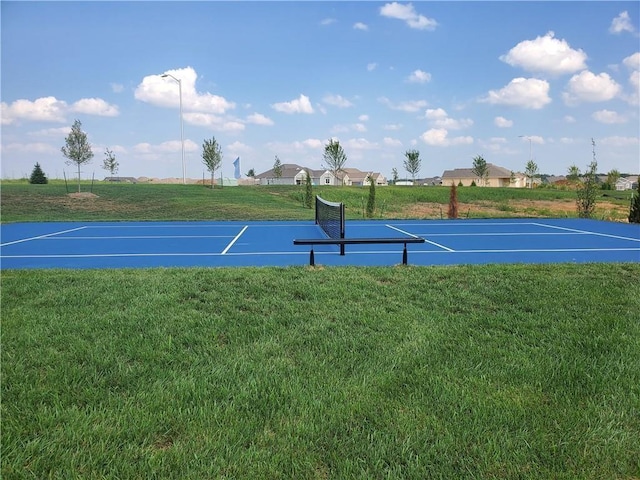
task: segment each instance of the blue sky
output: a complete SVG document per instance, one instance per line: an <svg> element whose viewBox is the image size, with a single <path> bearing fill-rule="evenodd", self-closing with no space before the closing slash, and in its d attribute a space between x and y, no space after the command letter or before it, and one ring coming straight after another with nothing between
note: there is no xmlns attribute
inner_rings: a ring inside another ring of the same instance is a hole
<svg viewBox="0 0 640 480"><path fill-rule="evenodd" d="M182 177L178 83L161 75L167 72L182 81L186 177L201 178L205 169L201 157L203 140L215 137L223 148L223 175L232 176L234 159L240 156L242 174L253 168L257 174L273 167L276 154L281 161L321 169L323 148L331 137L340 141L348 158L346 166L391 176L393 167L404 177L404 152L417 149L423 162L418 176L440 176L445 169L471 167L475 155L514 171L523 171L531 155L542 173L565 174L572 163L584 170L592 158L591 138L595 139L598 171L640 172L640 47L638 2L244 2L1 2L2 179L27 176L38 161L48 176L61 178L74 172L59 151L75 119L80 120L95 153L92 163L83 167L83 178L108 176L102 166L106 147L115 153L121 176Z"/></svg>

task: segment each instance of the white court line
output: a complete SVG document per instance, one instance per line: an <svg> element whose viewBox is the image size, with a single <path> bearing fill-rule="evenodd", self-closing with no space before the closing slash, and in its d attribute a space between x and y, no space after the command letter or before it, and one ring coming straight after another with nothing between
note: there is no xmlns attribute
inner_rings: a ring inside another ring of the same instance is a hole
<svg viewBox="0 0 640 480"><path fill-rule="evenodd" d="M227 246L222 252L222 255L226 254L228 251L240 237L246 230L248 227L246 224L244 227L236 236Z"/></svg>
<svg viewBox="0 0 640 480"><path fill-rule="evenodd" d="M141 235L137 236L133 235L134 236L79 236L55 238L46 238L46 240L100 240L123 239L186 239L209 238L233 238L233 235Z"/></svg>
<svg viewBox="0 0 640 480"><path fill-rule="evenodd" d="M575 229L564 227L549 225L541 223L532 223L535 225L555 229L573 232L584 234L587 234L612 238L633 241L640 242L640 238L632 238L615 235L607 234L596 232Z"/></svg>
<svg viewBox="0 0 640 480"><path fill-rule="evenodd" d="M80 230L87 228L88 227L85 226L72 229L56 232L51 233L19 240L9 242L1 244L0 243L0 247L21 243L34 240L42 239L53 236Z"/></svg>
<svg viewBox="0 0 640 480"><path fill-rule="evenodd" d="M491 233L420 233L417 235L427 235L431 237L436 236L444 237L448 236L452 237L483 236L537 236L580 235L584 235L588 232L579 232L513 232Z"/></svg>
<svg viewBox="0 0 640 480"><path fill-rule="evenodd" d="M437 243L429 240L425 238L425 242L445 250L449 252L453 252L456 251L452 249ZM405 234L411 236L415 238L418 238L418 236L402 230L391 225L385 225L388 227L392 229Z"/></svg>

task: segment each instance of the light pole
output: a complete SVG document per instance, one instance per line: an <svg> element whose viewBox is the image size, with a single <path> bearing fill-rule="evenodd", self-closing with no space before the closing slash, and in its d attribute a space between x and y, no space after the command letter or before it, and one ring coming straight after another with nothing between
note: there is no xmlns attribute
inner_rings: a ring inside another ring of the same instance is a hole
<svg viewBox="0 0 640 480"><path fill-rule="evenodd" d="M183 184L186 184L186 169L185 165L184 144L184 132L183 123L182 100L182 95L181 80L177 78L170 74L164 74L160 76L163 78L170 77L178 83L179 89L179 95L180 115L181 137L181 146L182 162Z"/></svg>
<svg viewBox="0 0 640 480"><path fill-rule="evenodd" d="M532 160L532 140L530 136L522 135L520 135L519 138L524 138L528 139L530 146L530 154L529 159Z"/></svg>

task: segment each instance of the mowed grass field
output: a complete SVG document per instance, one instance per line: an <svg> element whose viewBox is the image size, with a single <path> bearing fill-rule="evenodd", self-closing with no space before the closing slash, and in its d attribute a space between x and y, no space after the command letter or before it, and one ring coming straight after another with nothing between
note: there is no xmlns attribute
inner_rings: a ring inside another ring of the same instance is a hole
<svg viewBox="0 0 640 480"><path fill-rule="evenodd" d="M640 264L622 264L502 265L446 267L342 268L264 268L2 271L2 387L1 478L315 479L432 478L640 479ZM312 219L292 188L210 190L191 186L112 186L87 202L110 200L111 208L59 204L69 200L59 185L2 187L3 221L44 220L262 218ZM418 202L406 189L388 197L388 212L411 210ZM357 208L358 189L344 189L353 213ZM128 215L123 205L143 204Z"/></svg>

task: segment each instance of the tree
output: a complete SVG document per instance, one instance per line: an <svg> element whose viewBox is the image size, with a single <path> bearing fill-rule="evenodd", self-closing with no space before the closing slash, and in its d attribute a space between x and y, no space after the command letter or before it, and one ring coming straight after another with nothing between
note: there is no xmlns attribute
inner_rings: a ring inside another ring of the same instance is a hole
<svg viewBox="0 0 640 480"><path fill-rule="evenodd" d="M279 179L282 175L282 164L278 156L276 154L273 169L273 173L276 179Z"/></svg>
<svg viewBox="0 0 640 480"><path fill-rule="evenodd" d="M213 136L210 140L206 139L203 144L203 154L202 152L203 163L211 174L211 188L214 188L215 171L220 167L223 157L220 145Z"/></svg>
<svg viewBox="0 0 640 480"><path fill-rule="evenodd" d="M581 172L579 168L574 164L568 168L567 180L574 181L578 181L580 178Z"/></svg>
<svg viewBox="0 0 640 480"><path fill-rule="evenodd" d="M617 169L613 169L607 173L607 180L604 188L608 190L613 190L615 187L616 182L620 179L621 175L620 173Z"/></svg>
<svg viewBox="0 0 640 480"><path fill-rule="evenodd" d="M31 184L47 184L48 180L46 176L40 167L39 163L36 163L30 177L29 182Z"/></svg>
<svg viewBox="0 0 640 480"><path fill-rule="evenodd" d="M629 217L629 223L640 223L640 179L638 179L636 193L635 191L635 196L632 192L632 196Z"/></svg>
<svg viewBox="0 0 640 480"><path fill-rule="evenodd" d="M251 178L255 177L255 171L252 167L246 174L247 177L251 177Z"/></svg>
<svg viewBox="0 0 640 480"><path fill-rule="evenodd" d="M369 194L367 203L366 212L367 218L373 218L375 211L375 201L376 203L375 197L376 195L375 180L373 176L369 175L368 179L370 184L369 189Z"/></svg>
<svg viewBox="0 0 640 480"><path fill-rule="evenodd" d="M577 213L580 218L591 218L595 210L597 190L597 181L596 177L597 169L597 164L595 150L595 142L592 138L593 152L593 159L584 175L583 176L582 181L577 190Z"/></svg>
<svg viewBox="0 0 640 480"><path fill-rule="evenodd" d="M105 157L103 161L103 169L109 171L112 177L118 171L119 165L117 161L113 152L109 148L105 148Z"/></svg>
<svg viewBox="0 0 640 480"><path fill-rule="evenodd" d="M482 156L479 155L473 158L473 166L472 171L478 178L480 182L485 184L488 179L489 172L489 168L487 162Z"/></svg>
<svg viewBox="0 0 640 480"><path fill-rule="evenodd" d="M91 146L88 141L86 133L82 131L82 123L78 120L75 121L71 128L71 131L65 140L65 146L61 148L61 153L69 160L65 163L69 165L73 164L77 165L78 171L78 192L80 192L80 183L81 165L89 163L94 155L92 151Z"/></svg>
<svg viewBox="0 0 640 480"><path fill-rule="evenodd" d="M419 172L421 165L420 155L418 150L407 150L405 154L404 166L406 171L412 176L412 182L415 187L415 175Z"/></svg>
<svg viewBox="0 0 640 480"><path fill-rule="evenodd" d="M338 140L330 139L328 144L325 147L323 157L324 162L327 168L332 172L334 179L338 177L338 173L341 172L347 160L347 157L343 149Z"/></svg>
<svg viewBox="0 0 640 480"><path fill-rule="evenodd" d="M529 181L530 188L533 188L533 180L538 174L538 167L536 163L532 160L529 160L526 165L525 174Z"/></svg>
<svg viewBox="0 0 640 480"><path fill-rule="evenodd" d="M311 177L308 171L306 171L305 192L305 206L310 209L312 208L313 204L313 195Z"/></svg>
<svg viewBox="0 0 640 480"><path fill-rule="evenodd" d="M458 218L458 208L457 191L457 187L453 181L450 188L450 195L448 212L447 214L449 219L454 219Z"/></svg>
<svg viewBox="0 0 640 480"><path fill-rule="evenodd" d="M398 176L398 171L396 167L392 168L392 176L394 186L396 184L399 177Z"/></svg>

